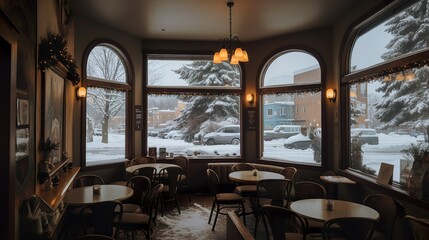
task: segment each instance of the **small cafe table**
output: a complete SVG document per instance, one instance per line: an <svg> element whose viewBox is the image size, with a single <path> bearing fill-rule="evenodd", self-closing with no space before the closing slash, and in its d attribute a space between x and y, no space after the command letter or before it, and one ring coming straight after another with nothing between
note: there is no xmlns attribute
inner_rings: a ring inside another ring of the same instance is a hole
<svg viewBox="0 0 429 240"><path fill-rule="evenodd" d="M229 178L234 181L239 183L248 184L257 184L257 182L261 180L272 179L285 179L285 178L282 174L266 171L257 171L257 175L255 177L252 170L247 170L245 171L238 171L232 172L229 174Z"/></svg>
<svg viewBox="0 0 429 240"><path fill-rule="evenodd" d="M133 189L125 186L119 185L100 185L100 194L94 194L93 186L89 186L74 188L69 191L64 198L64 202L65 202L72 206L76 206L80 205L89 204L106 201L110 201L117 200L119 201L127 199L133 195Z"/></svg>
<svg viewBox="0 0 429 240"><path fill-rule="evenodd" d="M157 173L158 173L163 169L169 167L176 167L179 165L167 163L145 163L143 164L139 164L130 166L126 168L126 172L132 174L136 170L143 167L152 167L156 168Z"/></svg>
<svg viewBox="0 0 429 240"><path fill-rule="evenodd" d="M306 218L311 219L317 221L325 221L333 218L356 217L360 217L372 219L377 220L379 217L379 213L375 210L369 207L362 204L347 201L337 200L333 200L333 210L327 210L327 203L328 199L305 199L303 200L299 200L291 203L290 208L292 210Z"/></svg>

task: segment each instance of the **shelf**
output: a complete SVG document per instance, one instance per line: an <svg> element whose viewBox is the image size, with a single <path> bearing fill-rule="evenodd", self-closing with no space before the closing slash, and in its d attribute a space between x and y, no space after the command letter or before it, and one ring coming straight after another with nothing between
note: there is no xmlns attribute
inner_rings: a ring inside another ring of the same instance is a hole
<svg viewBox="0 0 429 240"><path fill-rule="evenodd" d="M61 203L67 191L72 184L75 178L80 170L80 167L74 167L70 169L69 169L65 172L60 173L59 182L58 186L54 186L52 190L48 191L42 190L40 187L36 193L36 194L45 204L47 206L53 211L55 211L60 203Z"/></svg>

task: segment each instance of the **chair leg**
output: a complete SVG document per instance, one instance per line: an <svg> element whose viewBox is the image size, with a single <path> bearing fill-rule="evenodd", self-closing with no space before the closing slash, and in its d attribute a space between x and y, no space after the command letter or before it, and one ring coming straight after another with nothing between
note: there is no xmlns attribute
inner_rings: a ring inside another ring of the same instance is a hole
<svg viewBox="0 0 429 240"><path fill-rule="evenodd" d="M242 203L241 204L243 215L243 222L246 227L246 217L245 219L246 214L244 204L244 202Z"/></svg>
<svg viewBox="0 0 429 240"><path fill-rule="evenodd" d="M256 237L258 224L259 223L259 219L260 217L258 213L255 213L255 224L254 233L254 237Z"/></svg>
<svg viewBox="0 0 429 240"><path fill-rule="evenodd" d="M211 210L209 219L208 223L209 225L213 214L213 213L215 205L215 202L213 202Z"/></svg>
<svg viewBox="0 0 429 240"><path fill-rule="evenodd" d="M173 197L175 198L176 205L178 209L179 214L181 214L181 213L178 201L177 196Z"/></svg>
<svg viewBox="0 0 429 240"><path fill-rule="evenodd" d="M217 206L216 213L215 217L212 229L212 231L214 231L217 220L218 215L220 210L219 207L218 203Z"/></svg>

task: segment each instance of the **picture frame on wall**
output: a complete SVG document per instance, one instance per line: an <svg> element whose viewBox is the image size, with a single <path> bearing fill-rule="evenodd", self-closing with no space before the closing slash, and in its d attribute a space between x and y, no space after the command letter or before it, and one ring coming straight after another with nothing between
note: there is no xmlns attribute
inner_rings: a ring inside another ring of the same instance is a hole
<svg viewBox="0 0 429 240"><path fill-rule="evenodd" d="M59 68L52 67L44 70L44 85L43 89L44 103L43 105L44 109L44 120L43 118L44 129L43 133L44 133L43 139L45 143L49 137L51 141L58 144L58 148L52 151L51 160L53 164L61 162L62 158L62 152L64 144L64 92L65 84L66 72Z"/></svg>
<svg viewBox="0 0 429 240"><path fill-rule="evenodd" d="M26 126L30 125L29 124L29 99L17 98L17 119L16 117L17 123L17 127Z"/></svg>

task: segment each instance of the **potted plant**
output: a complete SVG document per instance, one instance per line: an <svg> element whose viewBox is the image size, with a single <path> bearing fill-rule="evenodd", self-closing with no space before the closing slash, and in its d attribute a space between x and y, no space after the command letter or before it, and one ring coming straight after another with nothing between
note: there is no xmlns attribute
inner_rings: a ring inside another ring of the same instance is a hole
<svg viewBox="0 0 429 240"><path fill-rule="evenodd" d="M408 185L409 194L418 198L425 198L429 197L429 193L423 191L429 191L424 189L424 185L427 185L429 181L428 177L429 159L429 145L426 143L419 143L415 144L411 143L408 148L402 150L401 152L405 154L406 159L413 162L412 168L411 169L409 178Z"/></svg>

